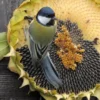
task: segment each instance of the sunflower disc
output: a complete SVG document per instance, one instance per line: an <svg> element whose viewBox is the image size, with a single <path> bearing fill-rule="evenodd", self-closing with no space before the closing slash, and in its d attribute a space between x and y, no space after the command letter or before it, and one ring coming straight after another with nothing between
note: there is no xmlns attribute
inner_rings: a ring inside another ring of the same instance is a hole
<svg viewBox="0 0 100 100"><path fill-rule="evenodd" d="M82 39L81 30L79 30L77 25L76 24L69 21L66 21L66 26L70 33L71 37L72 37L74 42L78 44L79 43L81 43L82 47L86 50L85 51L83 55L83 62L81 64L77 64L77 69L74 71L70 69L69 70L65 69L61 61L56 52L57 52L58 48L53 42L49 51L50 52L50 56L58 71L60 75L60 77L63 81L63 86L59 89L58 90L59 93L71 93L69 92L79 93L81 91L87 91L93 88L98 83L100 83L100 56L96 49L94 48L93 43L94 42L86 41ZM23 63L25 70L29 73L30 77L35 77L35 80L37 84L38 85L45 88L50 90L54 90L55 88L47 82L44 75L42 71L42 66L39 66L33 67L31 59L31 56L29 50L27 46L25 46L20 49L18 49L22 56L21 62ZM57 24L60 25L57 27L64 25L64 23L65 22L61 21ZM60 31L59 27L58 30Z"/></svg>

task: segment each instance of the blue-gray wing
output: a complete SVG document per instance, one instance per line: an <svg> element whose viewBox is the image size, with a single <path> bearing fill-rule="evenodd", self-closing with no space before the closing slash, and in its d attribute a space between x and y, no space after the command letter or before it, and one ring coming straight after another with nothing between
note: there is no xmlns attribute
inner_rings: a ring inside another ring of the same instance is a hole
<svg viewBox="0 0 100 100"><path fill-rule="evenodd" d="M41 46L40 44L36 44L33 39L31 35L30 36L30 50L32 57L34 60L38 60L38 61L42 59L46 54L48 49L48 46Z"/></svg>
<svg viewBox="0 0 100 100"><path fill-rule="evenodd" d="M27 42L28 47L32 58L32 62L33 60L35 62L38 58L36 53L35 44L29 32L29 27L27 26L26 25L24 29L25 37L25 38Z"/></svg>
<svg viewBox="0 0 100 100"><path fill-rule="evenodd" d="M49 55L49 53L47 53L47 54L41 61L42 68L45 76L48 82L52 85L57 89L62 86L62 82L60 78L59 79L59 75L54 64L53 63Z"/></svg>
<svg viewBox="0 0 100 100"><path fill-rule="evenodd" d="M36 63L38 60L38 63L40 63L43 70L44 75L48 82L56 88L58 88L62 86L62 82L60 78L59 79L59 75L56 69L56 68L53 63L49 55L49 53L46 53L47 54L43 57L41 56L45 53L43 52L47 52L46 51L48 47L40 48L38 48L40 47L36 44L33 43L35 42L31 41L32 44L35 44L32 46L30 46L32 51L35 51L33 52L32 53L33 56L31 57L36 57L32 59L35 59L37 58ZM32 60L34 61L36 60Z"/></svg>

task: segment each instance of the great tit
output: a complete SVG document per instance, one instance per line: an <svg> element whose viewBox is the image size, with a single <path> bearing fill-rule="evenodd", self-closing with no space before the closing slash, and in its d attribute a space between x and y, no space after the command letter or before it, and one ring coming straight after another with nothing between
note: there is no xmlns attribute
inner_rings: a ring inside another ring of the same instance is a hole
<svg viewBox="0 0 100 100"><path fill-rule="evenodd" d="M35 65L40 64L43 70L45 77L49 83L55 87L56 88L57 88L61 87L62 83L61 78L60 80L59 75L56 68L51 59L49 54L48 49L53 40L56 33L57 26L57 22L55 17L55 12L49 7L44 7L42 8L38 11L38 12L36 16L34 16L34 17L28 28L25 28L25 33L26 39L28 43L28 45L32 59L33 63L34 66L32 67L37 66Z"/></svg>

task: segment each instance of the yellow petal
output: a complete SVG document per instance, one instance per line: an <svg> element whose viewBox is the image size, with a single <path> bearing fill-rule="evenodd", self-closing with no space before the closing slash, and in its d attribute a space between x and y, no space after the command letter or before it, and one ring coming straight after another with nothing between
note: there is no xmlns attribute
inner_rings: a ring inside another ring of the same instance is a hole
<svg viewBox="0 0 100 100"><path fill-rule="evenodd" d="M100 84L98 85L97 86L95 90L93 95L95 96L100 100Z"/></svg>
<svg viewBox="0 0 100 100"><path fill-rule="evenodd" d="M20 72L20 71L17 67L15 63L15 57L10 57L10 60L8 66L9 70L11 71L19 74Z"/></svg>
<svg viewBox="0 0 100 100"><path fill-rule="evenodd" d="M24 77L23 80L23 82L20 88L24 87L25 86L29 85L29 80L28 79Z"/></svg>
<svg viewBox="0 0 100 100"><path fill-rule="evenodd" d="M10 28L12 27L13 30L14 26L11 25L14 25L17 23L22 21L22 22L23 24L23 19L26 14L25 13L23 10L28 10L30 9L29 14L32 16L36 15L36 14L40 8L42 8L44 6L50 6L55 11L57 18L64 20L69 19L72 21L77 23L79 27L82 31L84 39L93 41L94 39L94 38L98 37L99 39L99 43L100 43L100 8L98 7L97 6L94 1L90 0L49 0L51 1L47 0L26 0L14 13L14 15L11 20L10 22L11 26ZM100 44L96 45L98 46L95 46L98 51L100 52ZM14 28L17 30L15 31L19 31L22 28ZM12 30L10 34L13 34L13 32ZM11 40L12 40L13 36L12 38L9 34ZM97 0L98 3L99 0ZM11 42L13 41L9 41Z"/></svg>

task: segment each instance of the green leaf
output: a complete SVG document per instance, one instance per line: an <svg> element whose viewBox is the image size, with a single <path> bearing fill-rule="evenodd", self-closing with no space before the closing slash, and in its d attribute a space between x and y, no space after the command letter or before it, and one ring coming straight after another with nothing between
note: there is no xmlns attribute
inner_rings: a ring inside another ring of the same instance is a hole
<svg viewBox="0 0 100 100"><path fill-rule="evenodd" d="M7 41L7 36L6 32L2 32L1 34L0 32L0 61L8 52L9 54L10 48Z"/></svg>

